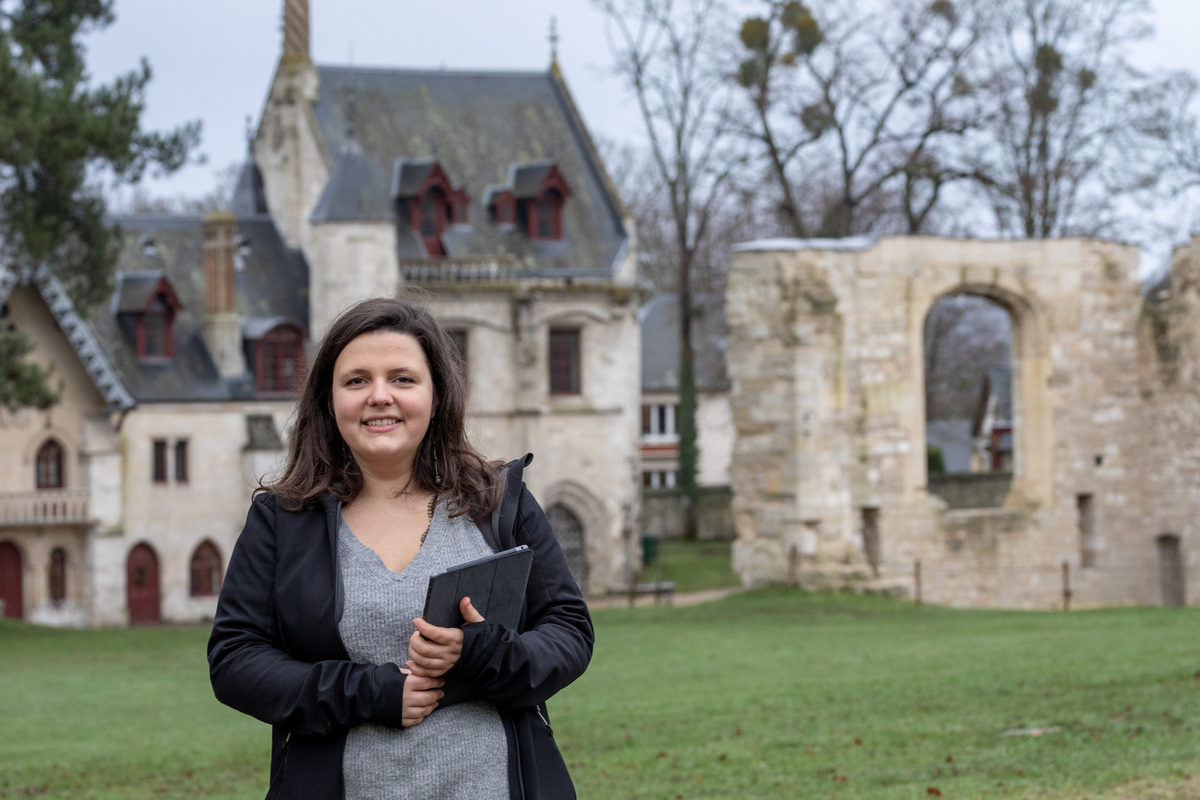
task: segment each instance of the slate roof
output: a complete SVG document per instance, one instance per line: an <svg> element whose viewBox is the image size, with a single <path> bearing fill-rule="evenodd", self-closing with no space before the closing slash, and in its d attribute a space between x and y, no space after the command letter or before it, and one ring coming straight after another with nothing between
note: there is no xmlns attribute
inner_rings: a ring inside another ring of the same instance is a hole
<svg viewBox="0 0 1200 800"><path fill-rule="evenodd" d="M204 308L203 221L198 215L141 215L115 217L124 234L124 244L117 266L117 287L112 300L89 310L88 322L120 381L138 402L213 401L255 397L252 374L224 381L220 377L203 338ZM255 215L237 219L237 236L241 244L235 267L235 309L244 321L269 318L292 321L308 331L308 267L300 251L287 248L269 216ZM138 361L133 336L133 317L128 313L143 309L148 291L164 276L182 306L173 318L174 357L159 364Z"/></svg>
<svg viewBox="0 0 1200 800"><path fill-rule="evenodd" d="M677 391L679 387L679 306L677 293L663 293L654 297L644 304L639 311L642 355L641 362L643 392L664 391ZM730 387L724 365L728 339L728 324L725 316L723 296L716 294L701 294L693 299L694 318L692 332L697 388L706 391L726 391Z"/></svg>
<svg viewBox="0 0 1200 800"><path fill-rule="evenodd" d="M508 255L523 269L611 276L627 241L618 199L610 190L602 167L575 108L554 69L542 73L437 71L318 66L319 100L313 109L328 153L341 154L346 143L348 121L376 183L391 188L396 162L438 161L453 186L462 186L470 198L468 226L449 227L443 241L449 257ZM524 175L514 165L536 165L554 162L572 192L563 209L563 241L531 241L524 232L492 223L484 202L486 188ZM422 258L425 251L401 222L398 249L400 258ZM391 197L372 213L372 219L394 219Z"/></svg>
<svg viewBox="0 0 1200 800"><path fill-rule="evenodd" d="M359 221L391 220L386 192L356 139L351 138L344 141L341 152L335 161L331 176L311 216L312 222Z"/></svg>

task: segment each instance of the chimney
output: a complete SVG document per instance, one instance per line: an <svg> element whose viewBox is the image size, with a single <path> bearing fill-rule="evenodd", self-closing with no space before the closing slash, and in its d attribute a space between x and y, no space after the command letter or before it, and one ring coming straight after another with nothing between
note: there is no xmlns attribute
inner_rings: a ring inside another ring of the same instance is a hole
<svg viewBox="0 0 1200 800"><path fill-rule="evenodd" d="M284 0L284 42L283 53L285 58L295 56L310 61L310 46L309 5L308 0Z"/></svg>
<svg viewBox="0 0 1200 800"><path fill-rule="evenodd" d="M205 216L203 249L205 290L205 309L204 340L222 378L241 376L247 371L242 345L241 327L235 305L234 261L236 229L236 216L225 212L214 212Z"/></svg>

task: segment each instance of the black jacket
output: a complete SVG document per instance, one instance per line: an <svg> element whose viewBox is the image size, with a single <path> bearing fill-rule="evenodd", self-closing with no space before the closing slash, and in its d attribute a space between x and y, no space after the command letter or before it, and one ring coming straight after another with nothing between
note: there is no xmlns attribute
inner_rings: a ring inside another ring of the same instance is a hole
<svg viewBox="0 0 1200 800"><path fill-rule="evenodd" d="M337 631L342 601L335 557L339 503L328 496L319 507L287 512L270 493L255 497L229 563L208 647L211 680L218 700L274 726L269 798L342 799L342 756L347 729L363 723L400 727L404 676L394 664L375 665L352 663ZM553 741L544 701L585 672L595 639L588 610L543 512L520 478L531 455L507 465L507 491L500 510L479 525L494 550L526 544L535 552L518 630L487 622L465 625L461 659L446 675L446 695L441 705L481 696L496 704L508 737L509 781L513 800L557 800L576 797L567 769Z"/></svg>

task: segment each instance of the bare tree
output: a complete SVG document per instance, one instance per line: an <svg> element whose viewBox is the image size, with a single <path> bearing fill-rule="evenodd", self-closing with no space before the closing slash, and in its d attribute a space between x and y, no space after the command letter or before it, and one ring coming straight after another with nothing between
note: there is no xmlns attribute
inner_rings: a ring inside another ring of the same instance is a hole
<svg viewBox="0 0 1200 800"><path fill-rule="evenodd" d="M1142 74L1125 60L1131 43L1151 35L1147 0L997 0L992 7L996 34L987 40L984 70L973 87L987 113L986 122L971 139L972 173L989 201L1000 232L1040 238L1075 234L1094 235L1112 231L1120 199L1160 183L1161 163L1145 156L1153 142L1145 133L1172 115L1170 86L1179 76Z"/></svg>
<svg viewBox="0 0 1200 800"><path fill-rule="evenodd" d="M1011 368L1012 331L1009 313L996 303L981 297L966 295L957 295L939 300L929 311L924 326L925 391L926 419L970 419L977 404L983 377L991 368Z"/></svg>
<svg viewBox="0 0 1200 800"><path fill-rule="evenodd" d="M848 0L833 0L820 6L820 14L797 0L766 0L763 15L746 18L739 32L745 58L737 69L736 82L743 88L754 111L751 123L741 125L740 132L760 146L766 157L766 170L779 194L780 226L794 235L842 236L886 228L914 233L926 230L946 184L964 178L964 171L949 161L943 140L960 138L975 119L962 74L982 32L975 10L977 0L903 0L875 5L868 14ZM808 209L797 198L798 187L804 186Z"/></svg>
<svg viewBox="0 0 1200 800"><path fill-rule="evenodd" d="M680 443L678 485L688 499L685 535L693 539L696 533L695 509L698 500L695 362L692 337L692 286L697 254L710 232L710 225L736 164L727 148L727 84L709 56L722 48L721 3L709 0L593 0L606 16L606 29L617 72L634 95L645 126L650 156L668 203L676 260L676 283L680 312L680 406L677 420Z"/></svg>

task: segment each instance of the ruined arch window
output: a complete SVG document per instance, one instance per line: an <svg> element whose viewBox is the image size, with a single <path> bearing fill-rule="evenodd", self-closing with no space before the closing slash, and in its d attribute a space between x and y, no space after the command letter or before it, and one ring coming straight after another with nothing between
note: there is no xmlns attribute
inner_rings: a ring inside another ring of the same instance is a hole
<svg viewBox="0 0 1200 800"><path fill-rule="evenodd" d="M213 543L207 540L197 547L192 556L191 567L190 593L192 597L211 596L218 594L221 586L222 576L222 565L220 555Z"/></svg>
<svg viewBox="0 0 1200 800"><path fill-rule="evenodd" d="M956 508L1001 506L1007 494L1014 465L1015 412L1012 321L1007 310L993 300L976 295L958 294L941 297L930 309L924 323L924 375L927 458L929 490Z"/></svg>
<svg viewBox="0 0 1200 800"><path fill-rule="evenodd" d="M55 548L51 553L49 575L49 595L51 602L57 605L65 601L67 594L66 586L67 562L67 554L63 548Z"/></svg>
<svg viewBox="0 0 1200 800"><path fill-rule="evenodd" d="M255 365L256 387L260 393L285 394L294 392L303 369L304 347L304 333L298 326L284 323L273 328L260 339L256 351Z"/></svg>
<svg viewBox="0 0 1200 800"><path fill-rule="evenodd" d="M49 489L62 489L65 485L64 460L64 451L61 445L54 439L48 439L38 449L36 457L36 488L40 490Z"/></svg>

